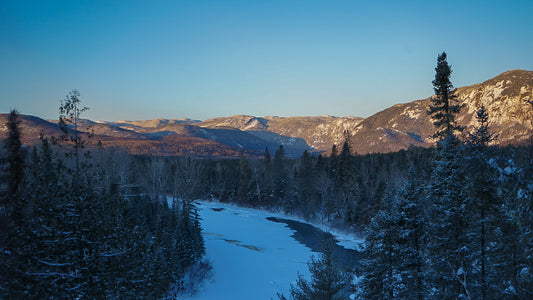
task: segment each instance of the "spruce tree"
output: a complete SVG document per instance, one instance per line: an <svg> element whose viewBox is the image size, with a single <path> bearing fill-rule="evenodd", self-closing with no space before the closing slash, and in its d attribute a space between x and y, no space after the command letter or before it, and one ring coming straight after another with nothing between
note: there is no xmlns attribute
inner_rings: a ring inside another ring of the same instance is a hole
<svg viewBox="0 0 533 300"><path fill-rule="evenodd" d="M316 259L313 255L308 263L308 268L311 274L311 279L307 280L300 274L295 285L291 284L290 293L290 298L294 300L306 300L310 299L317 300L338 300L346 298L342 293L343 289L347 286L348 282L346 273L338 268L334 263L335 256L334 258L332 251L333 243L329 242L322 253ZM283 295L278 293L279 299L284 300L288 299Z"/></svg>
<svg viewBox="0 0 533 300"><path fill-rule="evenodd" d="M5 147L7 151L7 168L6 173L7 191L0 196L0 235L0 264L3 266L0 269L0 298L20 298L24 297L24 293L31 289L31 283L28 279L26 272L28 268L27 262L29 257L31 257L31 240L29 237L32 213L27 198L25 194L24 179L25 152L22 146L19 114L16 110L12 109L8 116L8 120L5 124L8 130L5 142Z"/></svg>
<svg viewBox="0 0 533 300"><path fill-rule="evenodd" d="M430 206L429 211L430 220L427 239L431 272L429 278L436 297L446 299L461 297L470 297L470 278L472 265L468 258L472 256L468 238L468 199L464 187L465 177L462 158L462 148L455 133L464 129L455 122L456 114L461 110L461 105L456 104L456 95L450 80L451 69L446 60L446 52L438 56L435 79L433 84L436 95L432 98L428 114L430 114L437 130L433 137L438 139L438 157L433 163L432 175L428 193Z"/></svg>
<svg viewBox="0 0 533 300"><path fill-rule="evenodd" d="M521 188L517 196L518 206L518 210L516 219L520 229L520 239L523 245L524 249L523 251L526 258L521 270L519 278L519 295L525 298L533 299L533 289L531 288L533 285L533 133L531 133L528 146L529 154L527 162L521 175ZM533 99L529 98L530 99L523 99L528 108L531 117L530 122L531 128L533 128Z"/></svg>
<svg viewBox="0 0 533 300"><path fill-rule="evenodd" d="M395 210L399 212L398 225L398 239L399 255L400 259L398 268L402 283L399 289L398 294L400 299L424 299L427 295L425 274L427 267L425 263L425 244L423 238L425 229L424 222L425 217L423 207L423 182L414 167L409 168L408 178L399 192L397 206Z"/></svg>
<svg viewBox="0 0 533 300"><path fill-rule="evenodd" d="M313 168L312 159L307 150L305 150L302 155L300 162L300 166L298 174L298 189L297 193L298 203L298 208L303 214L305 218L312 217L315 209L317 207L316 198L316 189L315 180L316 176Z"/></svg>
<svg viewBox="0 0 533 300"><path fill-rule="evenodd" d="M353 157L349 138L350 134L346 130L344 133L344 141L341 153L332 161L336 162L334 178L334 183L336 202L337 207L344 219L350 224L354 219L355 213L353 209L354 205L350 201L353 197L355 193L353 181L355 172L354 161L354 157Z"/></svg>
<svg viewBox="0 0 533 300"><path fill-rule="evenodd" d="M13 201L16 197L24 178L24 163L25 155L21 140L19 113L14 108L9 113L6 125L8 131L8 135L5 144L8 155L7 162L8 160L8 171L7 169L8 177L8 197L12 197Z"/></svg>
<svg viewBox="0 0 533 300"><path fill-rule="evenodd" d="M285 160L285 152L284 148L281 144L278 149L275 153L273 163L273 168L272 181L273 179L272 187L274 196L274 200L280 203L284 203L286 191L287 183L287 177L284 160Z"/></svg>
<svg viewBox="0 0 533 300"><path fill-rule="evenodd" d="M362 282L363 294L365 299L397 299L401 285L400 262L404 257L400 257L399 240L400 236L399 227L400 215L397 196L389 192L383 200L387 202L387 206L376 214L371 220L370 224L367 228L367 234L363 250L364 259L362 264L364 276Z"/></svg>
<svg viewBox="0 0 533 300"><path fill-rule="evenodd" d="M464 130L464 127L457 125L455 117L464 105L457 104L457 96L454 88L450 80L450 78L452 71L450 66L447 61L447 54L444 52L438 56L435 79L432 81L434 89L435 96L431 98L431 102L428 113L434 121L433 122L437 130L433 137L441 141L445 138L454 137L455 132L460 132Z"/></svg>
<svg viewBox="0 0 533 300"><path fill-rule="evenodd" d="M270 205L273 197L272 192L272 165L270 151L266 146L264 155L263 166L263 175L261 179L261 183L260 184L262 193L261 197L262 201ZM258 203L261 205L264 203Z"/></svg>
<svg viewBox="0 0 533 300"><path fill-rule="evenodd" d="M343 145L342 150L338 157L338 163L336 175L335 180L336 186L343 189L347 187L351 182L353 178L354 174L353 175L354 167L352 151L349 138L349 134L346 130L344 133L344 141Z"/></svg>
<svg viewBox="0 0 533 300"><path fill-rule="evenodd" d="M470 232L471 244L476 246L479 251L472 251L473 255L478 256L479 266L479 271L473 279L476 288L473 292L473 296L484 300L489 298L489 287L495 287L497 279L490 275L496 272L489 262L494 262L493 255L489 250L489 245L494 242L493 230L495 214L498 212L497 207L499 201L497 193L497 177L494 169L491 165L491 159L488 146L492 141L496 139L496 135L490 132L488 124L488 113L483 104L475 114L478 124L474 132L470 134L469 143L471 154L469 168L471 202L470 207L475 213L471 215L472 219L471 225L472 229ZM492 293L496 292L493 288Z"/></svg>
<svg viewBox="0 0 533 300"><path fill-rule="evenodd" d="M239 163L239 172L238 185L237 192L238 202L245 204L249 204L249 196L250 184L252 175L252 171L249 167L249 163L247 159L242 154Z"/></svg>

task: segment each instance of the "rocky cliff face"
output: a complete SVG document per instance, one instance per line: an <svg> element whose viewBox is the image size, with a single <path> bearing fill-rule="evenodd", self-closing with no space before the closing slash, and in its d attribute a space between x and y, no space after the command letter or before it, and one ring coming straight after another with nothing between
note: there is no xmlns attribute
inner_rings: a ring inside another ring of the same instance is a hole
<svg viewBox="0 0 533 300"><path fill-rule="evenodd" d="M533 99L533 71L513 70L501 74L496 77L482 83L457 89L458 101L466 105L457 117L458 123L466 127L466 133L471 132L478 125L474 114L482 104L488 109L491 129L499 135L497 144L521 144L532 134L533 124L533 113L531 107L525 103L523 99ZM357 126L353 128L351 140L354 150L358 153L386 152L395 151L413 146L432 146L436 142L431 137L435 130L430 117L426 114L430 103L430 98L403 104L399 104L384 110L366 119Z"/></svg>
<svg viewBox="0 0 533 300"><path fill-rule="evenodd" d="M269 116L261 118L244 115L230 116L232 117L210 119L197 124L199 126L213 129L220 128L231 128L249 132L267 138L270 136L275 139L275 136L264 134L258 132L270 132L278 135L277 140L271 142L282 142L281 144L288 145L290 141L283 142L283 137L290 137L299 139L307 144L309 148L318 151L326 151L334 144L342 143L344 139L344 131L349 130L357 126L364 119L356 117L337 117L329 116L307 117L285 117Z"/></svg>
<svg viewBox="0 0 533 300"><path fill-rule="evenodd" d="M489 112L490 124L493 130L500 135L499 140L499 144L520 143L529 137L533 128L533 110L525 103L524 99L533 99L533 71L514 70L503 73L496 77L479 84L458 89L458 97L465 105L463 112L458 119L459 123L470 129L477 125L474 115L481 105L485 106Z"/></svg>

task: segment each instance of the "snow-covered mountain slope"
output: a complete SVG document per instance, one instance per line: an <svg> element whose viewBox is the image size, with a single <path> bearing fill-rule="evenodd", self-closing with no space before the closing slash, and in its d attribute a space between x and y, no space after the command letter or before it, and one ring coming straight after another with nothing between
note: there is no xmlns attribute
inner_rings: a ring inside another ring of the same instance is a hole
<svg viewBox="0 0 533 300"><path fill-rule="evenodd" d="M489 122L491 129L499 135L496 144L521 144L532 134L533 110L525 103L524 99L533 99L533 71L513 70L501 74L482 83L456 89L458 102L465 105L457 117L458 123L466 127L465 133L472 132L477 123L474 114L482 104L486 107L489 113ZM407 148L411 146L433 146L435 141L430 137L436 130L427 113L431 98L396 105L367 118L352 130L351 142L354 149L357 153L388 152Z"/></svg>
<svg viewBox="0 0 533 300"><path fill-rule="evenodd" d="M269 136L275 137L282 145L290 147L291 143L289 137L300 139L306 142L308 147L317 151L325 151L330 149L333 144L338 144L344 142L344 131L349 130L359 124L364 118L352 117L339 117L329 116L307 117L279 117L275 116L259 117L244 115L238 115L234 116L221 118L213 118L197 124L198 126L210 128L233 128L245 131L256 132L269 132L277 134L277 136L263 134L262 137L268 139ZM286 138L280 140L280 136ZM276 140L271 140L271 142L276 142Z"/></svg>

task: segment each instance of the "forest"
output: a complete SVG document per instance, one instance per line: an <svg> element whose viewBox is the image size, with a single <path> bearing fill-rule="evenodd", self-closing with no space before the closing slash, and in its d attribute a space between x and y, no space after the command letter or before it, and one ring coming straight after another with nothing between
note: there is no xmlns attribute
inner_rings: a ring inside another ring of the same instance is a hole
<svg viewBox="0 0 533 300"><path fill-rule="evenodd" d="M412 148L393 153L358 155L351 150L348 132L344 144L334 146L328 156L313 155L305 151L299 159L286 159L284 148L265 149L263 159L249 158L243 153L239 159L216 159L175 156L130 155L119 149L102 148L89 139L84 139L76 132L76 121L83 112L76 92L67 96L59 111L66 136L55 138L42 136L40 144L32 148L22 147L17 126L17 111L12 111L7 125L10 130L2 155L3 176L2 185L0 252L0 297L40 298L45 297L87 298L160 297L195 288L190 286L206 277L210 267L205 261L200 221L193 203L194 199L208 199L286 213L346 230L364 233L366 239L360 268L353 270L333 269L328 251L310 260L311 282L299 277L287 297L294 299L343 299L346 289L356 290L360 299L533 299L533 138L521 146L493 146L491 142L498 138L491 132L489 115L482 105L477 112L478 127L471 133L456 124L454 116L460 111L450 79L451 70L444 52L438 59L434 84L435 95L428 110L435 124L436 148ZM525 99L529 109L533 110L533 101Z"/></svg>
<svg viewBox="0 0 533 300"><path fill-rule="evenodd" d="M65 135L58 137L41 137L41 143L30 149L21 145L17 111L12 110L6 125L9 131L2 157L2 170L0 214L0 298L5 299L128 299L140 298L155 299L190 293L195 290L195 285L206 277L211 267L203 258L205 251L198 214L192 202L168 198L161 190L154 192L148 184L133 182L130 157L102 150L90 151L85 148L89 142L76 129L80 114L84 111L79 102L79 94L72 92L65 98L60 108L60 123Z"/></svg>

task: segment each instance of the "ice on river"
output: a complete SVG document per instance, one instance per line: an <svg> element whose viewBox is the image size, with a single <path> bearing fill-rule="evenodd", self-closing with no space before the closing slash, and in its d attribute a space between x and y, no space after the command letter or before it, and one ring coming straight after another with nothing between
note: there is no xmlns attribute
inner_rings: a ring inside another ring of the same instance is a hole
<svg viewBox="0 0 533 300"><path fill-rule="evenodd" d="M269 221L265 218L277 215L269 212L213 202L200 201L198 207L206 246L207 258L212 263L214 275L210 281L205 283L201 291L195 296L189 299L201 300L226 299L277 299L276 292L282 292L287 295L290 287L290 283L296 281L298 272L308 278L307 261L313 253L310 249L294 240L291 236L294 232L283 224Z"/></svg>

